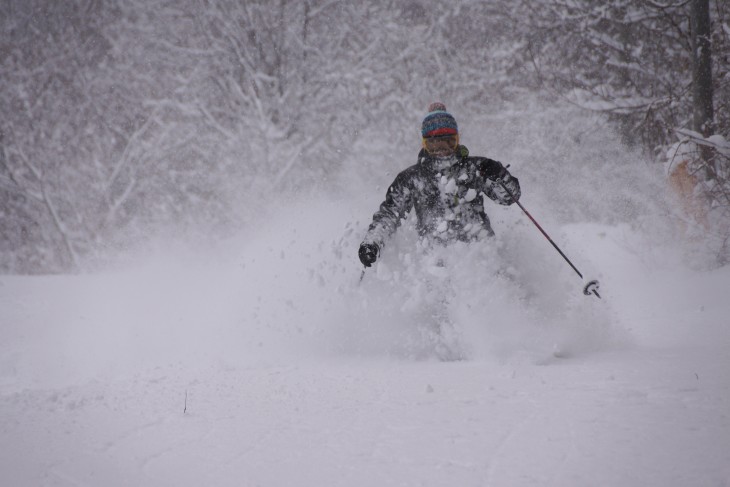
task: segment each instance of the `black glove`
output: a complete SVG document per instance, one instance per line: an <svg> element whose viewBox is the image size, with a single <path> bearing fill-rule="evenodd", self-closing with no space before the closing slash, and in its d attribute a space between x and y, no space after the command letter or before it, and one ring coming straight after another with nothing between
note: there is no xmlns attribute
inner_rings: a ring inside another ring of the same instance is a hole
<svg viewBox="0 0 730 487"><path fill-rule="evenodd" d="M358 256L360 260L365 267L370 267L376 261L379 254L379 248L377 244L373 243L362 243L359 248Z"/></svg>
<svg viewBox="0 0 730 487"><path fill-rule="evenodd" d="M507 172L503 165L497 161L489 159L485 159L479 166L479 171L487 178L493 181L504 178Z"/></svg>

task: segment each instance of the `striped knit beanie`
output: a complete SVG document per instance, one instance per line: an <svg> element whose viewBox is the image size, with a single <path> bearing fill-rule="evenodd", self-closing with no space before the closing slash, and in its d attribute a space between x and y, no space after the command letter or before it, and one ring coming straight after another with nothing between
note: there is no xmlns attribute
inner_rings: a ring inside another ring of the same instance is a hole
<svg viewBox="0 0 730 487"><path fill-rule="evenodd" d="M424 119L422 123L422 136L425 138L447 135L458 135L458 127L455 119L451 114L447 112L444 104L440 102L434 102L429 107L429 112Z"/></svg>

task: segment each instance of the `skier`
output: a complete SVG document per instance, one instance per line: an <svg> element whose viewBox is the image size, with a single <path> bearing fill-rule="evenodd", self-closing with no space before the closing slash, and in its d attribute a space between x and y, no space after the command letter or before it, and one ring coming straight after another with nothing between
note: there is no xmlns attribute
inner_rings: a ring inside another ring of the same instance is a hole
<svg viewBox="0 0 730 487"><path fill-rule="evenodd" d="M453 241L471 242L495 235L484 207L484 196L502 205L509 205L515 202L521 194L518 180L510 174L500 162L484 157L470 157L467 148L459 143L458 127L455 118L447 112L444 103L436 102L429 105L429 112L423 120L421 129L423 147L419 154L417 163L399 173L387 191L385 200L375 214L358 252L360 260L365 267L371 267L378 258L387 238L393 234L412 209L416 212L418 233L428 247L435 245L446 245Z"/></svg>

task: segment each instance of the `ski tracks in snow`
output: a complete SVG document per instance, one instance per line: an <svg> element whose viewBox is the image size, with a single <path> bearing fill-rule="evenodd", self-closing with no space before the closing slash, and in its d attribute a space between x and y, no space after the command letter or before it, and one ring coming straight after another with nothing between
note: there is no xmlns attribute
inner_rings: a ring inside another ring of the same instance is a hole
<svg viewBox="0 0 730 487"><path fill-rule="evenodd" d="M490 456L486 465L484 480L480 485L489 486L514 485L574 485L563 477L576 452L576 439L575 428L571 415L566 413L565 405L549 398L549 394L542 394L541 397L534 397L529 400L533 411L523 419L514 423L506 434L502 435L495 450Z"/></svg>

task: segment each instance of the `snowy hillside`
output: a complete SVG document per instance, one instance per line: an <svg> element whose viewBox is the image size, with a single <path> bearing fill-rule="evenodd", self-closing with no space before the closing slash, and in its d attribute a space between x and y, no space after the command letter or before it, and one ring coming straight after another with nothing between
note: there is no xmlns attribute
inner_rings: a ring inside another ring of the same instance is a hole
<svg viewBox="0 0 730 487"><path fill-rule="evenodd" d="M100 1L9 0L0 13L0 395L0 487L71 486L369 487L380 486L730 487L730 81L730 2L721 0L588 2L527 0L395 1L146 0ZM497 160L519 181L520 201L539 222L537 227L518 205L502 206L487 199L502 191L482 186L484 174L503 174L499 163L475 159L457 170L444 159L390 194L407 205L419 193L442 205L420 228L474 235L487 230L481 200L496 235L481 241L427 249L417 237L414 213L402 221L394 235L366 235L376 265L363 270L357 251L394 177L416 162L420 149L469 154ZM600 280L600 297L582 293L591 280ZM558 252L538 230L540 224L560 247Z"/></svg>
<svg viewBox="0 0 730 487"><path fill-rule="evenodd" d="M435 344L421 312L427 292L400 262L407 258L408 232L384 257L383 265L358 283L360 271L354 255L362 224L346 223L362 217L343 205L321 200L282 213L250 240L206 261L197 257L153 258L135 269L87 276L2 277L0 291L0 468L5 486L80 485L356 486L391 485L719 486L730 483L730 337L729 268L711 272L687 270L668 247L654 245L625 225L574 224L553 228L555 237L586 272L600 272L603 300L582 296L580 280L513 207L492 212L502 231L497 251L489 247L469 256L469 269L456 265L452 282L456 292L449 306L457 339L467 360L444 362L435 359Z"/></svg>
<svg viewBox="0 0 730 487"><path fill-rule="evenodd" d="M586 277L600 279L602 300L582 295L583 283L516 206L488 208L497 236L483 245L455 246L431 259L418 252L411 223L407 221L362 280L356 247L395 172L415 160L415 150L402 149L395 157L368 156L353 162L316 199L285 195L246 234L198 252L164 241L112 269L79 276L0 276L0 469L3 485L202 486L370 486L375 485L472 486L730 486L730 301L730 267L715 269L701 242L687 243L677 222L681 215L666 197L661 174L624 149L601 125L545 108L529 107L465 125L463 140L473 152L504 160L522 183L523 202ZM435 321L451 323L438 332Z"/></svg>

